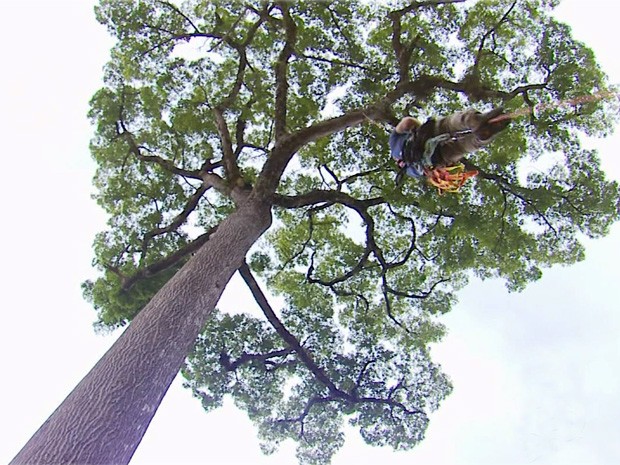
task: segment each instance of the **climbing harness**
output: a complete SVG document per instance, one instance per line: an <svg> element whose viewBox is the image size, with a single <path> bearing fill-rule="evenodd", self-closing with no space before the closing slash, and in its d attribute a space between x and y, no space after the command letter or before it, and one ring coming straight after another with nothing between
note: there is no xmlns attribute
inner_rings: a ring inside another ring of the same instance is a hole
<svg viewBox="0 0 620 465"><path fill-rule="evenodd" d="M460 163L445 168L439 167L434 167L431 160L434 153L438 145L447 142L457 141L473 133L472 129L467 129L450 133L444 133L429 139L425 142L423 155L418 156L411 150L415 137L415 131L413 131L404 144L402 152L404 157L396 162L400 168L395 180L396 184L400 185L405 173L409 170L417 174L426 176L429 183L437 188L440 194L446 192L455 193L463 186L467 179L478 174L478 171L465 171L464 165Z"/></svg>

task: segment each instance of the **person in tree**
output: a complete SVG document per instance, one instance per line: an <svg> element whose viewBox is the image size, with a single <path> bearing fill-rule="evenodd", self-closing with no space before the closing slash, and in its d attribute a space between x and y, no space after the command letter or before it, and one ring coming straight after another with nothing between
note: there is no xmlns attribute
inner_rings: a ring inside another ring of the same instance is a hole
<svg viewBox="0 0 620 465"><path fill-rule="evenodd" d="M467 153L471 153L488 144L509 124L509 119L493 120L504 112L502 108L497 108L488 112L484 113L471 109L453 114L439 119L430 118L423 125L416 118L409 116L402 118L390 135L389 144L391 155L407 175L416 177L426 175L425 170L431 168L445 168L457 164Z"/></svg>

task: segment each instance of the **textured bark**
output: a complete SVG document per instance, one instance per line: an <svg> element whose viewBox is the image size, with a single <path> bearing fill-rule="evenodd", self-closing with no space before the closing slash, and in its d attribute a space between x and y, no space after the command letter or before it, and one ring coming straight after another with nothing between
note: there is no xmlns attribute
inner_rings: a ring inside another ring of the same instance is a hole
<svg viewBox="0 0 620 465"><path fill-rule="evenodd" d="M249 200L218 226L217 230L188 263L163 287L137 316L118 340L53 413L12 461L11 464L96 464L107 465L128 463L136 449L170 384L178 372L197 336L212 312L230 278L241 265L249 249L270 225L271 217L269 206L254 200Z"/></svg>

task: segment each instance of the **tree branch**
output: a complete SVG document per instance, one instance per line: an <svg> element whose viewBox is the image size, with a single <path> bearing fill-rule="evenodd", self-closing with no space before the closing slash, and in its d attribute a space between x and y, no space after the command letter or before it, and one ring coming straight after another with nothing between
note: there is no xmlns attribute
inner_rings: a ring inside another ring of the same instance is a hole
<svg viewBox="0 0 620 465"><path fill-rule="evenodd" d="M394 12L402 15L406 14L416 9L428 6L437 6L445 4L449 4L462 3L468 0L429 0L425 1L414 1L408 6Z"/></svg>
<svg viewBox="0 0 620 465"><path fill-rule="evenodd" d="M374 363L378 362L375 358L370 360L366 361L357 377L355 384L352 389L350 393L351 396L356 397L357 395L357 391L358 391L364 376L368 367Z"/></svg>
<svg viewBox="0 0 620 465"><path fill-rule="evenodd" d="M507 94L507 100L509 100L520 94L522 94L527 104L528 102L528 97L527 93L531 90L541 89L545 89L548 84L548 78L546 82L541 83L525 85L517 87ZM533 108L534 105L529 105Z"/></svg>
<svg viewBox="0 0 620 465"><path fill-rule="evenodd" d="M329 205L333 203L339 203L352 209L358 213L366 225L366 244L364 252L355 266L343 275L327 281L315 278L312 275L314 268L314 252L311 258L311 262L306 275L307 280L311 283L320 284L327 287L331 287L350 278L363 270L371 253L380 256L380 252L374 238L374 221L368 213L367 208L372 205L383 203L383 198L370 199L369 201L360 201L344 193L335 191L314 191L310 194L318 194L319 199L322 194L328 194L323 198L329 198Z"/></svg>
<svg viewBox="0 0 620 465"><path fill-rule="evenodd" d="M361 123L369 118L378 118L385 114L385 103L382 99L379 104L370 105L364 108L352 110L340 116L321 121L282 137L276 144L263 168L255 185L254 194L258 197L267 197L271 199L277 187L283 172L291 159L299 149L322 137L330 135Z"/></svg>
<svg viewBox="0 0 620 465"><path fill-rule="evenodd" d="M199 236L191 242L181 247L174 253L143 268L138 269L137 272L130 276L121 276L121 291L128 291L134 284L140 280L148 278L153 276L176 265L181 260L195 252L207 241L217 228L217 226L212 228L207 232Z"/></svg>
<svg viewBox="0 0 620 465"><path fill-rule="evenodd" d="M342 115L315 123L290 134L282 135L276 143L255 184L254 195L260 198L272 198L284 170L295 153L303 147L319 139L344 130L349 127L355 126L369 119L377 121L392 121L393 117L390 111L390 106L400 98L407 94L414 94L420 98L424 98L441 88L463 93L473 100L486 99L497 99L506 100L511 94L507 92L490 89L470 81L454 82L437 76L421 75L413 81L399 82L392 91L388 92L384 97L367 106L350 110Z"/></svg>
<svg viewBox="0 0 620 465"><path fill-rule="evenodd" d="M391 42L394 53L399 66L399 82L409 81L409 70L408 61L405 56L401 38L402 30L401 19L402 13L397 11L389 13L389 17L392 22L392 33Z"/></svg>
<svg viewBox="0 0 620 465"><path fill-rule="evenodd" d="M200 33L201 32L199 28L194 24L192 20L175 5L167 1L158 0L157 3L159 3L169 8L173 11L179 15L193 28L196 33Z"/></svg>
<svg viewBox="0 0 620 465"><path fill-rule="evenodd" d="M389 17L392 23L392 33L391 42L399 67L399 82L406 82L410 80L410 64L412 54L420 38L419 34L414 37L407 46L403 45L402 40L402 30L401 17L408 12L403 9L401 10L393 11L389 13ZM424 6L418 3L417 3L409 6L410 10Z"/></svg>
<svg viewBox="0 0 620 465"><path fill-rule="evenodd" d="M194 211L207 189L207 187L203 183L194 193L190 198L181 212L165 227L155 229L146 233L143 238L142 243L142 251L141 262L145 259L149 243L153 237L177 230L188 218L190 214Z"/></svg>
<svg viewBox="0 0 620 465"><path fill-rule="evenodd" d="M416 242L417 238L417 234L415 222L412 218L403 215L395 211L392 206L388 203L387 205L388 209L392 215L401 220L409 223L411 230L411 239L410 244L402 259L398 261L390 263L389 265L391 268L400 266L407 262L413 252L417 250L424 259L425 255L418 249Z"/></svg>
<svg viewBox="0 0 620 465"><path fill-rule="evenodd" d="M314 257L316 252L313 252L311 256L311 261L306 274L307 281L312 284L319 284L323 286L333 288L334 285L344 282L362 271L367 262L369 257L372 252L371 248L367 246L364 251L357 264L344 274L329 280L325 280L313 277L312 275L314 271Z"/></svg>
<svg viewBox="0 0 620 465"><path fill-rule="evenodd" d="M504 239L505 230L506 224L506 214L508 207L508 199L506 191L502 186L498 186L502 194L503 198L503 208L501 216L501 226L495 246L493 250L496 254Z"/></svg>
<svg viewBox="0 0 620 465"><path fill-rule="evenodd" d="M347 43L349 49L353 49L356 45L351 39L345 32L343 27L341 26L336 14L329 3L325 2L326 8L329 13L333 23Z"/></svg>
<svg viewBox="0 0 620 465"><path fill-rule="evenodd" d="M278 318L254 277L248 265L244 262L239 269L240 274L246 283L259 306L272 326L288 346L296 352L299 358L312 373L317 380L326 387L332 395L342 392L333 382L321 367L319 367L306 350L301 345L295 336L293 336Z"/></svg>
<svg viewBox="0 0 620 465"><path fill-rule="evenodd" d="M312 238L314 228L314 224L313 219L314 212L311 208L307 213L308 219L308 235L304 242L301 245L300 249L285 261L280 268L280 271L285 269L291 262L300 256L309 245Z"/></svg>
<svg viewBox="0 0 620 465"><path fill-rule="evenodd" d="M315 189L304 194L293 196L288 196L277 194L273 196L273 205L285 208L297 208L326 203L332 204L339 203L355 210L367 208L385 203L387 201L382 197L377 197L361 200L355 198L341 191Z"/></svg>
<svg viewBox="0 0 620 465"><path fill-rule="evenodd" d="M233 361L230 358L226 353L220 353L220 362L227 371L235 371L243 364L255 361L261 362L267 365L270 360L274 358L285 357L295 351L290 347L288 347L283 349L272 351L265 354L255 354L243 352L240 357Z"/></svg>
<svg viewBox="0 0 620 465"><path fill-rule="evenodd" d="M382 291L384 299L385 304L386 312L390 320L406 332L411 334L411 331L398 320L393 314L392 309L391 302L389 294L389 288L387 282L386 271L383 267L381 276L382 284Z"/></svg>
<svg viewBox="0 0 620 465"><path fill-rule="evenodd" d="M275 75L275 111L274 118L276 142L287 133L286 125L287 121L287 112L288 92L289 86L287 77L288 69L288 61L294 53L294 47L297 36L297 28L295 23L291 16L289 11L290 5L286 2L276 2L283 16L283 21L286 37L284 46L280 53L276 64Z"/></svg>
<svg viewBox="0 0 620 465"><path fill-rule="evenodd" d="M223 163L229 185L235 185L237 181L241 176L233 148L231 135L229 131L228 126L224 117L222 108L217 107L213 110L215 117L216 123L222 147L223 159Z"/></svg>
<svg viewBox="0 0 620 465"><path fill-rule="evenodd" d="M463 162L467 169L473 169L478 171L480 177L484 179L491 180L502 185L506 191L523 202L523 204L532 209L536 214L547 226L554 234L557 238L559 234L557 230L546 216L537 206L534 201L518 191L528 191L528 189L516 186L502 176L485 171L472 163L464 160Z"/></svg>
<svg viewBox="0 0 620 465"><path fill-rule="evenodd" d="M117 135L122 138L125 139L129 146L129 150L138 160L149 163L157 164L170 173L178 175L187 178L201 180L200 172L196 170L188 170L178 167L171 161L156 155L143 155L142 150L150 152L152 151L145 146L138 145L133 134L127 128L123 120L121 119L117 122L116 129Z"/></svg>
<svg viewBox="0 0 620 465"><path fill-rule="evenodd" d="M316 404L322 403L326 403L331 402L337 400L337 398L332 396L324 397L316 396L309 399L306 405L300 415L296 418L280 419L276 420L277 423L300 423L300 429L299 436L302 437L304 436L304 422L310 411Z"/></svg>
<svg viewBox="0 0 620 465"><path fill-rule="evenodd" d="M264 3L263 10L258 13L259 17L257 21L253 23L249 29L245 40L241 43L232 40L230 32L234 29L237 24L236 22L231 28L231 31L222 38L229 46L236 50L239 56L239 62L236 77L233 86L228 94L217 106L221 109L229 108L238 96L243 84L246 68L250 66L248 61L246 49L253 39L258 30L268 17L270 9L268 3ZM240 16L237 22L241 20Z"/></svg>
<svg viewBox="0 0 620 465"><path fill-rule="evenodd" d="M500 26L504 23L517 4L517 0L514 0L512 4L499 21L489 30L484 34L482 38L477 52L475 61L473 67L475 73L477 74L483 51L486 40L490 37L490 35L495 33Z"/></svg>
<svg viewBox="0 0 620 465"><path fill-rule="evenodd" d="M449 279L443 278L433 284L430 289L419 294L402 292L391 287L386 285L386 290L390 293L394 295L411 299L425 299L429 297L437 286L443 283L449 282Z"/></svg>
<svg viewBox="0 0 620 465"><path fill-rule="evenodd" d="M427 414L423 410L416 408L407 408L403 403L399 402L389 399L378 398L372 397L361 397L356 399L356 403L371 403L378 404L387 405L393 408L396 407L406 415L422 415L426 420Z"/></svg>

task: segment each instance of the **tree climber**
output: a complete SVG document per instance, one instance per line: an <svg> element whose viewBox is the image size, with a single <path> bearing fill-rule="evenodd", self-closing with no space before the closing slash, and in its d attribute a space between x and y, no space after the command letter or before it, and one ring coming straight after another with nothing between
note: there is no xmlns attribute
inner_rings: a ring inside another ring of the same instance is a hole
<svg viewBox="0 0 620 465"><path fill-rule="evenodd" d="M399 183L404 173L416 177L427 176L431 182L442 190L449 191L457 190L467 178L475 174L475 172L463 173L463 165L458 164L465 154L475 151L491 142L499 132L509 124L509 119L492 121L504 112L501 107L484 113L472 109L456 113L437 120L431 117L423 125L415 118L408 116L403 118L390 134L389 143L391 155L398 163L401 170L396 178ZM453 181L442 186L441 179Z"/></svg>

